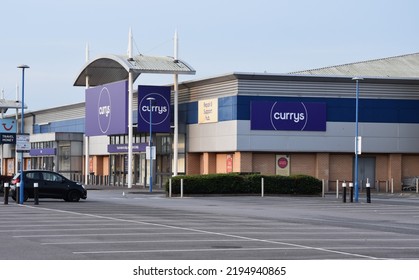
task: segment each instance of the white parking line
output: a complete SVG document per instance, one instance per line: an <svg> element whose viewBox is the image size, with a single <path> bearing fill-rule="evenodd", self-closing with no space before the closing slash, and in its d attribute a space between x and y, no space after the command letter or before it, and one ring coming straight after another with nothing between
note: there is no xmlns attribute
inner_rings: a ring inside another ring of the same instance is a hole
<svg viewBox="0 0 419 280"><path fill-rule="evenodd" d="M75 245L98 244L124 244L145 243L183 243L206 242L252 242L247 240L229 239L212 239L214 240L206 239L189 239L185 240L177 239L172 239L170 240L127 240L119 241L121 240L111 241L91 241L69 242L54 242L40 243L43 245Z"/></svg>
<svg viewBox="0 0 419 280"><path fill-rule="evenodd" d="M145 233L141 233L135 232L133 233L105 233L83 234L66 234L44 235L24 235L12 236L15 238L50 238L55 237L53 238L60 237L85 237L96 236L94 237L103 236L133 236L150 235L150 232ZM154 233L154 232L151 234L156 235L193 235L198 233L189 232L175 233L171 232L161 233Z"/></svg>
<svg viewBox="0 0 419 280"><path fill-rule="evenodd" d="M261 251L284 250L306 250L311 248L295 247L281 247L271 248L263 247L261 248L219 248L197 249L176 249L154 250L144 250L110 251L82 251L72 252L75 254L127 254L136 253L134 254L143 253L162 253L185 252L199 252L230 251Z"/></svg>

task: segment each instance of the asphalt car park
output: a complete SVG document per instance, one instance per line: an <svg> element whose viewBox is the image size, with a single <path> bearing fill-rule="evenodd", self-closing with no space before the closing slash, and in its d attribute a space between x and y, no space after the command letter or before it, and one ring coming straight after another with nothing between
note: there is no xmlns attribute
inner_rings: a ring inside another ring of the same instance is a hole
<svg viewBox="0 0 419 280"><path fill-rule="evenodd" d="M59 200L43 199L36 206L30 198L23 206L10 201L6 206L0 198L0 259L23 260L84 260L171 260L260 260L264 259L301 260L354 260L391 259L414 260L419 259L419 197L412 195L407 197L391 196L373 196L372 203L344 203L330 195L326 197L252 196L239 196L168 198L162 192L150 193L123 188L103 190L89 190L89 198L74 204Z"/></svg>

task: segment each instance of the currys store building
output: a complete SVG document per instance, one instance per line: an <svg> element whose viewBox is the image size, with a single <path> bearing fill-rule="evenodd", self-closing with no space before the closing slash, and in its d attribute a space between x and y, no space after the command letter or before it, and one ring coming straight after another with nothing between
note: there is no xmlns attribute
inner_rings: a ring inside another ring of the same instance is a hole
<svg viewBox="0 0 419 280"><path fill-rule="evenodd" d="M352 79L358 75L364 78L359 81L358 124L358 180L360 188L366 188L367 181L376 191L400 191L407 178L419 176L419 54L408 55L280 75L276 74L234 73L213 78L181 84L180 95L185 103L187 134L186 174L199 174L238 172L287 175L296 174L308 174L325 181L327 190L334 191L339 182L354 182L355 164L356 105L356 82Z"/></svg>
<svg viewBox="0 0 419 280"><path fill-rule="evenodd" d="M130 82L125 75L116 75L113 81L106 83L102 78L109 69L98 69L105 63L131 63L117 57L90 62L76 80L75 86L92 86L86 89L86 102L32 113L32 118L25 119L26 127L32 127L31 143L33 148L46 138L43 132L58 133L65 131L84 135L83 143L84 151L80 159L79 170L63 170L61 164L51 164L57 171L89 175L93 178L104 178L97 182L88 182L104 184L126 184L128 175L132 176L133 185L147 186L150 173L150 156L153 180L159 188L174 174L175 164L178 174L205 174L237 172L286 175L305 174L324 180L327 190L334 191L338 182L353 182L355 171L356 99L356 84L352 77L363 77L359 82L358 133L361 139L358 151L358 172L359 186L364 189L367 182L377 191L401 191L405 179L419 175L419 53L286 74L248 73L233 73L161 87L139 85L130 101ZM41 155L33 153L25 160L34 163L41 161ZM180 71L178 67L179 61L170 61L169 71ZM151 141L156 150L147 156L147 148ZM80 152L79 148L67 151L71 156L74 151ZM175 132L175 115L179 117ZM128 148L132 133L132 149ZM115 65L107 66L115 72ZM58 145L55 151L62 151ZM91 71L100 71L96 75Z"/></svg>

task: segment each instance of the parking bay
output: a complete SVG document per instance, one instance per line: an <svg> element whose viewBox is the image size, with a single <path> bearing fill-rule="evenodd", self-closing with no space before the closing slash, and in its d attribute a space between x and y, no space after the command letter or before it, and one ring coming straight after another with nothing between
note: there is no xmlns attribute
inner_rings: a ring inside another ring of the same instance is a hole
<svg viewBox="0 0 419 280"><path fill-rule="evenodd" d="M42 200L35 206L30 199L24 206L13 203L6 205L0 200L0 237L1 259L23 260L30 259L59 259L124 260L128 259L161 260L173 259L218 260L224 259L237 260L288 259L292 260L369 259L419 259L419 198L373 197L373 203L344 203L332 197L272 197L240 196L168 198L162 193L131 192L126 189L108 190L90 190L86 201L71 203L55 200Z"/></svg>

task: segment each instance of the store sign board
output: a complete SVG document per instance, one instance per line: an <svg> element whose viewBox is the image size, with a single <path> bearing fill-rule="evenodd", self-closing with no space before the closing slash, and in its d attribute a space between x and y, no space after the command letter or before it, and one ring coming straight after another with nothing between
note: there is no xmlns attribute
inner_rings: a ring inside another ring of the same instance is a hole
<svg viewBox="0 0 419 280"><path fill-rule="evenodd" d="M198 103L198 123L200 124L207 123L211 123L218 122L218 99L209 99L207 100L200 100Z"/></svg>
<svg viewBox="0 0 419 280"><path fill-rule="evenodd" d="M138 126L137 128L138 132L149 132L150 128L150 111L151 113L152 133L160 132L161 133L166 133L171 131L170 124L170 101L171 87L167 86L150 86L140 85L138 88Z"/></svg>
<svg viewBox="0 0 419 280"><path fill-rule="evenodd" d="M0 134L7 133L5 134L9 134L13 133L16 134L17 130L17 123L16 119L7 118L5 119L0 119Z"/></svg>
<svg viewBox="0 0 419 280"><path fill-rule="evenodd" d="M40 148L38 149L31 149L30 151L30 155L33 156L45 156L56 155L56 149L54 148Z"/></svg>
<svg viewBox="0 0 419 280"><path fill-rule="evenodd" d="M19 152L29 152L31 148L30 139L30 135L28 134L18 134L16 138L16 151Z"/></svg>
<svg viewBox="0 0 419 280"><path fill-rule="evenodd" d="M16 144L16 134L14 133L0 133L0 144Z"/></svg>
<svg viewBox="0 0 419 280"><path fill-rule="evenodd" d="M305 131L326 131L326 103L300 102L283 102L261 101L253 101L251 104L251 130L282 130Z"/></svg>
<svg viewBox="0 0 419 280"><path fill-rule="evenodd" d="M126 80L92 88L88 88L85 95L86 101L86 121L85 132L86 136L114 135L121 134L128 134L128 116L127 112L128 102L128 84Z"/></svg>
<svg viewBox="0 0 419 280"><path fill-rule="evenodd" d="M289 155L276 155L276 175L289 176L290 174L290 159Z"/></svg>
<svg viewBox="0 0 419 280"><path fill-rule="evenodd" d="M109 144L107 148L108 153L128 153L128 144ZM135 152L145 152L147 144L145 143L134 143L133 146L132 151Z"/></svg>

